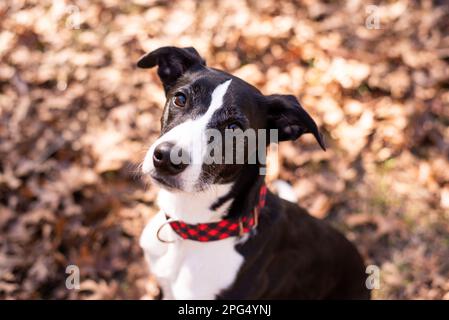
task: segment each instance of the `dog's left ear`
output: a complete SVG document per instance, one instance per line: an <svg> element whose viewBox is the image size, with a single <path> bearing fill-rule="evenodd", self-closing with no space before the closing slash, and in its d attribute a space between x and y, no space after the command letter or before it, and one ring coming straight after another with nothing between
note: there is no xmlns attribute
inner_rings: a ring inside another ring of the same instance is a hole
<svg viewBox="0 0 449 320"><path fill-rule="evenodd" d="M268 129L278 129L278 141L295 140L305 133L312 133L323 150L326 150L323 139L318 129L316 124L309 114L304 110L294 95L282 95L274 94L276 95L265 96L268 107L267 114L267 119Z"/></svg>
<svg viewBox="0 0 449 320"><path fill-rule="evenodd" d="M137 63L137 66L141 68L151 68L157 65L158 67L158 74L162 82L166 92L171 88L178 79L181 76L188 70L196 66L205 66L206 64L204 60L193 47L181 48L168 46L166 47L162 47L146 54L141 57Z"/></svg>

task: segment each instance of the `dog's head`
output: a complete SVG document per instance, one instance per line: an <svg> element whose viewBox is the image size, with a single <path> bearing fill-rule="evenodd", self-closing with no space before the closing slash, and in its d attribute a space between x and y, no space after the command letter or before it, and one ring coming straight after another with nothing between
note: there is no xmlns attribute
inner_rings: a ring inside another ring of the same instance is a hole
<svg viewBox="0 0 449 320"><path fill-rule="evenodd" d="M302 107L293 95L264 95L254 87L244 81L225 72L209 67L194 48L162 47L145 55L138 61L137 66L143 68L150 68L158 66L158 74L162 82L167 99L161 120L161 135L148 150L143 163L143 172L150 175L153 180L163 188L189 192L200 191L216 184L232 183L242 176L249 175L248 169L260 166L260 148L270 143L270 138L259 144L262 137L267 137L267 132L260 136L259 131L277 129L277 141L294 140L306 133L312 133L324 150L324 144L314 121ZM238 137L244 137L244 144L237 143ZM228 145L233 155L228 159ZM259 141L254 144L250 142L254 137ZM239 155L243 155L243 161L238 161Z"/></svg>

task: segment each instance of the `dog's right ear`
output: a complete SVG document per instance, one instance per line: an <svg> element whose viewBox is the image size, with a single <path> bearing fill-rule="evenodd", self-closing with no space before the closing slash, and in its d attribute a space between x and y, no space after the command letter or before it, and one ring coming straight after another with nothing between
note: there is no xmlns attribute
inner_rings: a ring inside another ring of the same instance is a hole
<svg viewBox="0 0 449 320"><path fill-rule="evenodd" d="M157 65L158 67L158 74L163 84L165 90L167 93L170 88L178 79L181 76L188 70L196 66L205 66L206 64L204 60L193 47L184 48L172 47L168 46L166 47L162 47L142 56L137 63L137 66L141 68L151 68Z"/></svg>
<svg viewBox="0 0 449 320"><path fill-rule="evenodd" d="M294 95L283 95L275 94L273 95L265 96L267 107L268 105L267 125L269 129L274 129L278 130L278 141L295 140L304 134L309 133L313 134L313 135L323 150L326 150L323 138L318 129L316 124L309 114L304 110Z"/></svg>

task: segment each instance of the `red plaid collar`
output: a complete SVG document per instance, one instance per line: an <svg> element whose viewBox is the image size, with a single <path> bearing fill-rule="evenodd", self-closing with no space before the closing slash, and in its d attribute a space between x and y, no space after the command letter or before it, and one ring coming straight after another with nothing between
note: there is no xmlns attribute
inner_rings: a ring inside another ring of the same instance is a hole
<svg viewBox="0 0 449 320"><path fill-rule="evenodd" d="M266 186L262 185L259 192L259 198L257 206L250 212L246 215L239 218L226 218L217 222L194 224L188 224L178 220L168 222L173 230L182 238L196 241L205 242L214 241L236 236L241 236L256 227L258 223L259 212L265 205L265 201L267 190ZM169 216L166 215L168 220Z"/></svg>

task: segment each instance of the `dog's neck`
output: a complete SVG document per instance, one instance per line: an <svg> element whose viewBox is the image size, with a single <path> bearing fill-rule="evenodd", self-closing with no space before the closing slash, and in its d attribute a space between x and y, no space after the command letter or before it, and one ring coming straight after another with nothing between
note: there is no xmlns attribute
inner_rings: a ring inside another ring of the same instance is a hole
<svg viewBox="0 0 449 320"><path fill-rule="evenodd" d="M212 185L204 191L196 192L171 191L164 189L160 190L158 196L158 203L159 207L165 214L174 219L182 221L189 224L205 223L216 222L224 218L236 218L248 212L253 209L257 202L260 188L264 182L264 176L259 175L259 167L256 165L249 165L242 170L239 176L233 183Z"/></svg>
<svg viewBox="0 0 449 320"><path fill-rule="evenodd" d="M216 209L211 208L213 204L218 199L226 195L231 190L232 184L225 184L221 185L214 185L204 191L191 193L187 192L181 192L177 191L173 192L165 189L160 189L158 196L158 204L161 210L170 217L190 224L207 223L219 221L227 214L227 211L231 202L231 199Z"/></svg>

